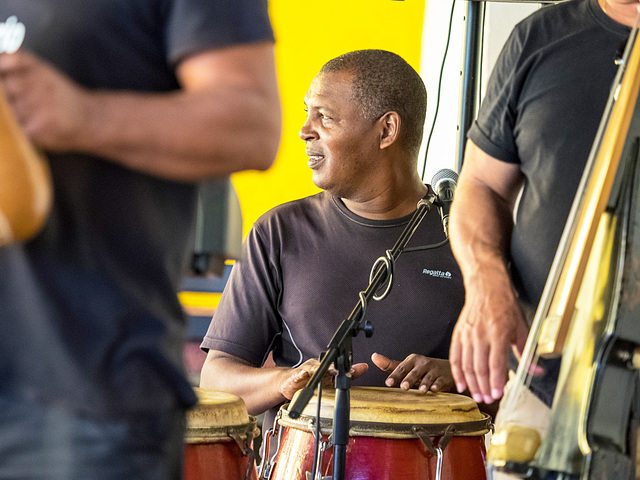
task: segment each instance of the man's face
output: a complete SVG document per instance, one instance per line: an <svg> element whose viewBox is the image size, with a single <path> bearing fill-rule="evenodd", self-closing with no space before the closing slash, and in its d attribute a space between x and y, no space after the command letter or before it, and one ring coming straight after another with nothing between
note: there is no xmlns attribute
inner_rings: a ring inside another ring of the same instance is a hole
<svg viewBox="0 0 640 480"><path fill-rule="evenodd" d="M367 177L374 175L375 158L379 148L379 122L372 122L363 118L358 107L351 99L351 84L352 74L348 72L333 72L318 75L313 81L305 97L307 118L299 133L300 138L306 142L306 152L309 158L308 165L312 170L314 184L318 187L342 198L354 199L366 192L368 185Z"/></svg>

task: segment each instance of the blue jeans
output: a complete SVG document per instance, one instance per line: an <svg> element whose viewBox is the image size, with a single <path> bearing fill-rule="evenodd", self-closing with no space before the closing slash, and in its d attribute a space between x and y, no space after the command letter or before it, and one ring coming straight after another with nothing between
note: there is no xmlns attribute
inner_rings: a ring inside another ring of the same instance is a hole
<svg viewBox="0 0 640 480"><path fill-rule="evenodd" d="M164 414L141 414L127 420L96 418L80 415L64 406L45 404L2 392L0 396L0 479L7 480L177 480L181 478L182 470L184 416L182 410Z"/></svg>

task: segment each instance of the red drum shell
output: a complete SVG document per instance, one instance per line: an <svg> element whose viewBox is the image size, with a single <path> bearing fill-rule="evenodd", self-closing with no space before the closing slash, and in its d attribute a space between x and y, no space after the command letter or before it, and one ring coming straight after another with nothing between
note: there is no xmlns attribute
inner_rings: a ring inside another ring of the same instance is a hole
<svg viewBox="0 0 640 480"><path fill-rule="evenodd" d="M238 397L231 394L196 388L199 404L187 413L187 431L185 437L185 453L183 473L184 480L257 480L257 472L251 447L253 440L260 432L256 427L256 419L248 415L244 402Z"/></svg>
<svg viewBox="0 0 640 480"><path fill-rule="evenodd" d="M486 480L486 454L484 436L489 430L490 423L487 416L479 412L475 403L466 397L449 394L422 394L416 391L407 392L397 389L365 387L353 387L351 391L352 421L346 455L345 480L437 480L437 456L431 453L423 441L414 434L415 429L422 430L427 436L426 440L438 444L447 428L453 432L443 450L440 480ZM293 420L289 418L286 406L282 408L276 422L283 427L271 479L276 480L307 480L307 472L312 472L315 441L313 433L314 418L307 414L315 409L317 404L314 397L300 419ZM331 420L326 417L332 408L332 392L323 393L321 421L322 438L326 443L331 432ZM333 448L329 446L323 455L321 473L323 477L333 476ZM410 418L420 421L412 425L405 422ZM455 422L447 424L447 417L454 418ZM393 425L394 420L402 420L397 424Z"/></svg>
<svg viewBox="0 0 640 480"><path fill-rule="evenodd" d="M248 471L250 480L257 480L257 471L252 456L244 455L234 440L226 441L217 440L210 443L188 444L185 447L184 470L184 480L245 480Z"/></svg>

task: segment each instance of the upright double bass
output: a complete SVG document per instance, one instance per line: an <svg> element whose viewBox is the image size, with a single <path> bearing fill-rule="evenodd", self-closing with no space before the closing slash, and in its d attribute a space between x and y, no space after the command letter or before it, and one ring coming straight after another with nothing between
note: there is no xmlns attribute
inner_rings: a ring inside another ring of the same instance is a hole
<svg viewBox="0 0 640 480"><path fill-rule="evenodd" d="M52 203L52 191L51 178L48 163L28 140L20 128L11 110L4 92L0 85L0 247L13 242L27 241L37 234L44 225Z"/></svg>
<svg viewBox="0 0 640 480"><path fill-rule="evenodd" d="M523 478L542 479L635 479L638 423L640 412L640 197L639 139L640 135L640 110L638 99L640 88L640 44L637 25L631 33L603 116L539 304L515 379L515 385L502 401L488 455L489 472L505 471ZM562 357L549 423L545 435L518 423L520 397L530 382L533 368L540 357Z"/></svg>

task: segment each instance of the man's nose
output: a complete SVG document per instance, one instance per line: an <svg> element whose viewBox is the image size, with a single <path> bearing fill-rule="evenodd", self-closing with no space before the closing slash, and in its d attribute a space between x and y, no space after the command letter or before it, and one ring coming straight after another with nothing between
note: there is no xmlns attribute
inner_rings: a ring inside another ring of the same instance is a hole
<svg viewBox="0 0 640 480"><path fill-rule="evenodd" d="M309 121L307 119L303 125L300 130L299 133L299 137L304 141L313 140L311 139L317 138L317 133L316 135L315 129L312 128Z"/></svg>

